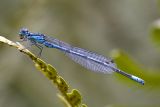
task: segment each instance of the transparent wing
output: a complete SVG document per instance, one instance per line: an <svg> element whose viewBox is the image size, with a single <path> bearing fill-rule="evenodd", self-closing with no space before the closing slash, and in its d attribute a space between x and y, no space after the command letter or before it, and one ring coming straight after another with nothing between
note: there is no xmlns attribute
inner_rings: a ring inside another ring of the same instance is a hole
<svg viewBox="0 0 160 107"><path fill-rule="evenodd" d="M76 52L83 55L83 56L81 56L76 54L70 53L66 53L66 55L72 59L72 60L86 68L92 71L104 73L110 73L115 72L108 66L115 67L116 67L115 63L110 59L105 57L89 51L79 48L75 47L71 49L73 50L72 51ZM96 61L103 62L101 63L99 63ZM88 57L92 58L91 59L87 58ZM88 56L86 57L82 57L85 56ZM106 65L102 64L103 63L106 63L104 64ZM93 59L95 60L90 60Z"/></svg>
<svg viewBox="0 0 160 107"><path fill-rule="evenodd" d="M57 39L46 36L45 35L45 40L53 44L53 45L57 45L68 51L64 51L69 58L70 58L77 63L88 69L92 71L106 73L111 73L114 71L109 67L113 67L115 68L116 66L114 62L109 58L107 58L103 56L81 48L75 47L72 46L68 44ZM105 66L104 64L105 62ZM70 52L71 51L73 52ZM98 63L99 62L101 63Z"/></svg>

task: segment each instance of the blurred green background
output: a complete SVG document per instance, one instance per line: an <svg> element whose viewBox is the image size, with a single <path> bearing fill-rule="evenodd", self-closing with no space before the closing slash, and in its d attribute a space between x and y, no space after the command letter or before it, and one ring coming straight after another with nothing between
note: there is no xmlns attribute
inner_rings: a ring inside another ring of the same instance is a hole
<svg viewBox="0 0 160 107"><path fill-rule="evenodd" d="M61 52L55 49L51 49L45 48L41 57L43 59L54 66L62 77L67 81L72 88L76 88L81 92L83 99L83 103L87 104L90 107L159 107L160 105L160 60L159 49L158 49L160 41L160 28L156 21L159 17L159 5L157 0L77 0L0 0L0 35L4 36L9 39L15 41L19 41L18 33L20 28L25 27L34 32L40 32L54 37L78 47L84 48L101 54L105 56L113 56L119 68L120 68L126 72L133 74L145 80L146 84L143 86L135 82L120 75L115 74L111 75L107 75L91 72L75 63L68 58ZM15 49L3 44L0 44L0 107L62 107L64 106L57 96L58 91L44 75L36 69L30 59L19 52ZM36 54L40 51L33 47L31 51Z"/></svg>

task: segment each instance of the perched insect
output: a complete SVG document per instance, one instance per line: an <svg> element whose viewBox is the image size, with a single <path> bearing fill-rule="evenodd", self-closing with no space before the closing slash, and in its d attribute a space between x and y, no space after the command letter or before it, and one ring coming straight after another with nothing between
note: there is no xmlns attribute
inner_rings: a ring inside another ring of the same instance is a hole
<svg viewBox="0 0 160 107"><path fill-rule="evenodd" d="M42 44L43 45L49 48L55 48L60 50L66 53L66 55L72 59L72 60L86 68L92 71L103 73L109 73L116 72L133 80L143 85L144 85L145 81L140 78L122 71L116 67L116 65L113 61L112 59L108 58L90 51L80 48L72 46L66 43L52 37L47 36L43 34L37 33L32 33L27 30L29 29L23 28L22 28L19 33L20 39L23 39L25 41L29 41L34 45L38 47L41 50L40 55L41 53L43 48Z"/></svg>

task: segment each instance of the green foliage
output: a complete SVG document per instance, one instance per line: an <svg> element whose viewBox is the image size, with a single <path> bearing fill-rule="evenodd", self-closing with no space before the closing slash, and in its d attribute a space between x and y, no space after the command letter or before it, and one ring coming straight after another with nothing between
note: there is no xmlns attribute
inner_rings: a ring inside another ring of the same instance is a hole
<svg viewBox="0 0 160 107"><path fill-rule="evenodd" d="M159 20L155 22L152 27L151 34L152 36L151 37L154 43L156 43L156 45L160 46L160 20Z"/></svg>
<svg viewBox="0 0 160 107"><path fill-rule="evenodd" d="M156 88L160 86L160 82L159 84L160 78L160 74L154 70L149 70L146 68L141 67L143 66L139 66L141 65L135 62L137 61L135 61L128 55L124 52L120 50L114 50L112 53L112 55L114 58L116 62L116 63L120 69L124 71L137 76L145 80L145 87L147 87L151 86ZM119 78L121 80L126 80L127 78L122 79L121 76L118 75L117 78ZM130 81L134 84L136 83L134 81ZM128 80L127 81L128 83Z"/></svg>
<svg viewBox="0 0 160 107"><path fill-rule="evenodd" d="M25 48L21 44L17 43L15 43L1 36L0 37L0 42L5 43L13 47L18 48L18 51L19 49L21 53L22 52L30 57L34 63L36 68L43 73L46 77L52 81L53 81L54 85L58 88L62 95L61 95L60 99L65 103L66 103L67 107L87 107L86 105L81 103L81 101L82 99L79 91L75 89L72 89L70 93L69 90L69 86L66 82L62 77L58 75L58 73L54 67L52 65L48 64L41 59L36 57L35 55Z"/></svg>

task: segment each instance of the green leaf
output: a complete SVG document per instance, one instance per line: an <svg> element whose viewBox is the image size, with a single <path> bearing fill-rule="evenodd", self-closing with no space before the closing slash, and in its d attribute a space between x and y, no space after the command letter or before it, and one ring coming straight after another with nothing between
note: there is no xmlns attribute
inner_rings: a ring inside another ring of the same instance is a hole
<svg viewBox="0 0 160 107"><path fill-rule="evenodd" d="M160 45L160 20L158 20L155 22L154 23L151 30L151 37L154 43L156 43L159 47Z"/></svg>
<svg viewBox="0 0 160 107"><path fill-rule="evenodd" d="M132 74L139 77L139 78L143 78L141 79L145 80L145 84L144 87L153 88L158 88L156 87L160 88L160 72L157 72L160 70L156 71L158 70L152 70L145 68L147 67L143 68L140 64L133 60L133 58L132 58L124 52L120 50L113 50L111 54L113 56L118 67L119 68L124 71L128 73ZM122 80L122 76L118 75L117 77L119 77L119 79L124 81L125 79L125 83L129 83L129 80L126 79L128 78L123 78ZM137 83L133 81L132 84L136 84ZM130 83L131 85L131 80ZM127 80L128 82L126 82Z"/></svg>

